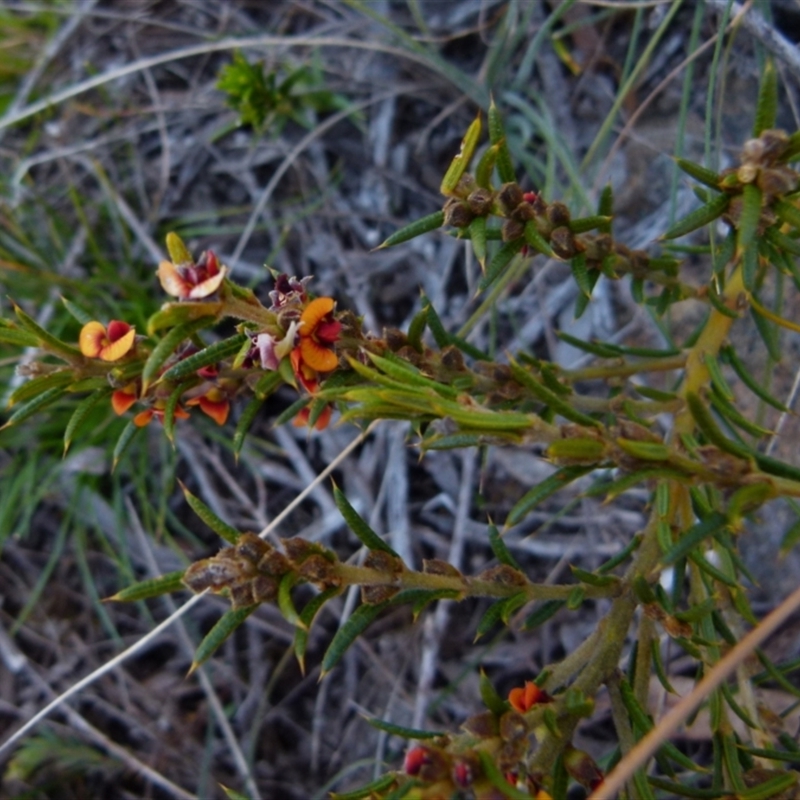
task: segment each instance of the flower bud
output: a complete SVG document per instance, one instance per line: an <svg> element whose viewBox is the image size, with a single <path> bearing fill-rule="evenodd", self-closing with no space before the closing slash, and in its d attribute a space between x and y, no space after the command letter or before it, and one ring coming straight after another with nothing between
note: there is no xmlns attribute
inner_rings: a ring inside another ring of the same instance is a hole
<svg viewBox="0 0 800 800"><path fill-rule="evenodd" d="M473 214L477 216L487 216L491 211L495 194L488 189L482 188L477 188L468 196L467 201L469 207Z"/></svg>
<svg viewBox="0 0 800 800"><path fill-rule="evenodd" d="M570 221L570 213L568 207L563 203L555 201L547 208L546 214L547 218L553 227L567 226Z"/></svg>
<svg viewBox="0 0 800 800"><path fill-rule="evenodd" d="M468 206L461 201L455 198L450 198L445 204L443 209L445 217L443 224L458 228L465 228L470 225L475 216Z"/></svg>
<svg viewBox="0 0 800 800"><path fill-rule="evenodd" d="M524 193L517 183L511 182L503 184L498 193L498 199L504 210L509 214L514 211L524 198Z"/></svg>
<svg viewBox="0 0 800 800"><path fill-rule="evenodd" d="M516 240L524 235L524 224L516 219L506 219L501 228L501 237L504 242Z"/></svg>
<svg viewBox="0 0 800 800"><path fill-rule="evenodd" d="M561 226L553 229L551 233L550 244L555 255L564 260L568 260L574 257L578 252L575 241L574 236L567 226Z"/></svg>

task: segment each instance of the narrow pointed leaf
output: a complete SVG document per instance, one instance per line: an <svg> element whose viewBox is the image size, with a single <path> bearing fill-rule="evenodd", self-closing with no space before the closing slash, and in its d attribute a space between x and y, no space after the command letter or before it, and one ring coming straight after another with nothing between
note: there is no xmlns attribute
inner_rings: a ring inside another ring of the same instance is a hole
<svg viewBox="0 0 800 800"><path fill-rule="evenodd" d="M190 674L207 661L234 631L243 624L249 615L257 608L258 604L253 605L227 611L218 621L198 645L190 670Z"/></svg>
<svg viewBox="0 0 800 800"><path fill-rule="evenodd" d="M780 411L785 412L789 410L784 404L769 394L764 387L753 378L749 370L741 361L735 351L730 345L726 345L721 352L726 362L731 366L738 376L747 387L763 401Z"/></svg>
<svg viewBox="0 0 800 800"><path fill-rule="evenodd" d="M533 394L539 400L547 405L556 413L573 422L583 425L596 427L600 424L591 417L575 409L544 386L530 372L511 359L510 366L514 379Z"/></svg>
<svg viewBox="0 0 800 800"><path fill-rule="evenodd" d="M277 602L282 615L287 622L293 626L298 626L302 624L300 616L296 610L291 594L291 590L298 583L298 576L292 572L289 572L282 577L279 586Z"/></svg>
<svg viewBox="0 0 800 800"><path fill-rule="evenodd" d="M788 201L780 199L776 201L772 206L774 211L782 221L794 228L800 229L800 209Z"/></svg>
<svg viewBox="0 0 800 800"><path fill-rule="evenodd" d="M76 407L66 427L64 434L64 453L66 454L80 425L87 419L91 412L99 402L109 397L113 390L107 386L94 392L82 400Z"/></svg>
<svg viewBox="0 0 800 800"><path fill-rule="evenodd" d="M167 399L164 409L163 422L165 434L170 442L174 444L174 436L176 421L176 412L182 396L188 389L199 383L200 378L195 378L180 384L172 390Z"/></svg>
<svg viewBox="0 0 800 800"><path fill-rule="evenodd" d="M579 289L585 296L590 297L594 286L594 281L592 281L587 268L586 259L585 254L579 254L570 261L570 267L574 279Z"/></svg>
<svg viewBox="0 0 800 800"><path fill-rule="evenodd" d="M168 303L148 319L147 326L147 334L152 337L156 332L165 328L171 328L204 318L209 318L209 322L203 327L207 327L217 320L219 314L223 312L224 304L220 301L209 302L201 301L180 303L174 302Z"/></svg>
<svg viewBox="0 0 800 800"><path fill-rule="evenodd" d="M533 630L541 625L557 613L562 608L566 606L566 601L562 600L550 600L539 603L534 611L527 616L522 626L522 630Z"/></svg>
<svg viewBox="0 0 800 800"><path fill-rule="evenodd" d="M509 710L510 706L509 702L500 696L484 671L481 668L479 680L479 688L481 697L488 710L499 716Z"/></svg>
<svg viewBox="0 0 800 800"><path fill-rule="evenodd" d="M676 158L675 161L678 167L684 172L699 182L703 184L719 191L719 186L720 176L715 172L694 162L681 158Z"/></svg>
<svg viewBox="0 0 800 800"><path fill-rule="evenodd" d="M309 633L314 620L325 603L342 592L342 587L331 587L318 594L308 602L300 613L300 623L295 629L293 648L302 672L305 675L305 656L307 649Z"/></svg>
<svg viewBox="0 0 800 800"><path fill-rule="evenodd" d="M332 670L354 642L389 604L389 600L374 605L364 604L358 607L344 624L338 630L326 652L321 665L321 678Z"/></svg>
<svg viewBox="0 0 800 800"><path fill-rule="evenodd" d="M40 341L38 337L28 331L23 330L16 327L0 326L0 342L4 342L10 344L22 347L38 347Z"/></svg>
<svg viewBox="0 0 800 800"><path fill-rule="evenodd" d="M612 220L611 216L599 215L595 215L588 217L571 219L568 226L573 233L577 234L586 232L597 229L601 231L608 227Z"/></svg>
<svg viewBox="0 0 800 800"><path fill-rule="evenodd" d="M531 796L528 792L520 790L510 784L503 773L497 765L495 757L484 750L477 751L480 758L482 770L486 778L493 787L498 791L501 796L510 800L531 800Z"/></svg>
<svg viewBox="0 0 800 800"><path fill-rule="evenodd" d="M173 381L179 381L191 375L200 369L217 363L238 353L244 343L250 340L246 334L238 334L227 339L216 342L200 351L180 361L168 369L162 376L164 380Z"/></svg>
<svg viewBox="0 0 800 800"><path fill-rule="evenodd" d="M762 209L763 195L757 184L745 184L742 195L743 201L741 215L738 222L737 247L741 253L751 245L755 236Z"/></svg>
<svg viewBox="0 0 800 800"><path fill-rule="evenodd" d="M716 220L726 211L730 201L730 195L721 194L675 223L661 238L666 239L674 239L685 235Z"/></svg>
<svg viewBox="0 0 800 800"><path fill-rule="evenodd" d="M237 460L241 452L247 434L256 416L265 402L265 398L257 397L252 398L242 412L238 420L232 441L232 448L234 456Z"/></svg>
<svg viewBox="0 0 800 800"><path fill-rule="evenodd" d="M471 223L469 227L470 238L475 256L484 272L486 268L487 247L486 226L486 217L482 216L477 216Z"/></svg>
<svg viewBox="0 0 800 800"><path fill-rule="evenodd" d="M515 569L522 571L522 569L509 550L497 528L494 524L489 524L488 529L490 546L495 556L500 563L508 565Z"/></svg>
<svg viewBox="0 0 800 800"><path fill-rule="evenodd" d="M186 588L182 581L185 570L179 570L156 577L144 580L127 587L106 600L106 602L133 602L182 590Z"/></svg>
<svg viewBox="0 0 800 800"><path fill-rule="evenodd" d="M727 517L719 512L714 512L706 518L697 523L682 534L680 538L674 545L662 558L662 563L669 565L686 556L706 539L725 528L727 524Z"/></svg>
<svg viewBox="0 0 800 800"><path fill-rule="evenodd" d="M395 776L391 774L387 774L355 790L343 793L335 792L330 793L330 800L363 800L367 798L380 797L382 792L390 788L396 780Z"/></svg>
<svg viewBox="0 0 800 800"><path fill-rule="evenodd" d="M492 98L488 113L488 131L491 144L500 146L496 162L496 168L501 181L505 183L516 181L515 171L510 153L507 145L505 132L500 113Z"/></svg>
<svg viewBox="0 0 800 800"><path fill-rule="evenodd" d="M448 168L441 183L440 192L446 196L453 196L455 188L468 167L471 161L480 138L482 126L480 111L475 119L470 125L461 143L460 149Z"/></svg>
<svg viewBox="0 0 800 800"><path fill-rule="evenodd" d="M70 361L82 361L84 358L79 349L62 341L48 332L37 323L18 306L14 304L14 309L21 326L38 338L38 345L47 350L65 358Z"/></svg>
<svg viewBox="0 0 800 800"><path fill-rule="evenodd" d="M127 424L120 435L115 445L112 458L112 472L114 471L123 455L135 437L143 428L137 427L131 419Z"/></svg>
<svg viewBox="0 0 800 800"><path fill-rule="evenodd" d="M762 72L753 130L753 136L758 137L766 130L774 128L776 123L778 104L778 92L777 73L772 58L767 58Z"/></svg>
<svg viewBox="0 0 800 800"><path fill-rule="evenodd" d="M519 238L505 243L497 252L491 260L486 269L485 274L479 283L478 289L482 292L486 290L500 278L504 271L511 261L521 250L525 243L525 237L519 237Z"/></svg>
<svg viewBox="0 0 800 800"><path fill-rule="evenodd" d="M61 299L63 305L70 315L78 322L82 325L84 325L92 321L92 316L73 302L62 296Z"/></svg>
<svg viewBox="0 0 800 800"><path fill-rule="evenodd" d="M410 240L424 234L440 228L444 225L444 212L440 210L424 217L402 228L391 235L375 249L384 249Z"/></svg>
<svg viewBox="0 0 800 800"><path fill-rule="evenodd" d="M536 226L535 221L530 220L525 223L524 234L526 244L533 249L549 257L555 256L549 243L539 231Z"/></svg>
<svg viewBox="0 0 800 800"><path fill-rule="evenodd" d="M380 538L354 509L344 494L338 487L334 486L333 494L336 505L348 526L368 550L380 550L397 557L398 555L384 540Z"/></svg>
<svg viewBox="0 0 800 800"><path fill-rule="evenodd" d="M539 504L575 480L591 471L591 467L577 466L568 466L560 469L528 491L512 508L506 521L506 527L516 525Z"/></svg>
<svg viewBox="0 0 800 800"><path fill-rule="evenodd" d="M445 732L439 731L431 731L411 728L394 724L380 719L379 718L362 715L366 722L375 728L400 737L406 739L423 740L437 738L445 735Z"/></svg>
<svg viewBox="0 0 800 800"><path fill-rule="evenodd" d="M19 405L4 424L0 426L0 430L19 424L23 422L55 402L64 396L65 391L64 387L59 385L46 390L37 396Z"/></svg>
<svg viewBox="0 0 800 800"><path fill-rule="evenodd" d="M227 542L234 545L238 542L240 536L239 531L226 523L222 520L201 500L189 491L189 490L183 483L179 481L182 491L187 502L197 516L212 530Z"/></svg>
<svg viewBox="0 0 800 800"><path fill-rule="evenodd" d="M29 379L20 386L12 393L8 404L10 408L18 403L30 400L40 395L49 389L60 387L65 387L73 381L73 372L70 368L48 374L42 375Z"/></svg>
<svg viewBox="0 0 800 800"><path fill-rule="evenodd" d="M214 323L214 318L210 316L203 316L178 325L168 332L158 343L149 356L143 368L142 375L142 393L146 391L147 387L158 374L164 364L170 356L174 354L180 344L192 335Z"/></svg>
<svg viewBox="0 0 800 800"><path fill-rule="evenodd" d="M526 592L520 592L512 596L492 603L483 615L476 629L476 633L474 639L476 641L494 628L498 624L508 625L507 621L513 613L530 600Z"/></svg>
<svg viewBox="0 0 800 800"><path fill-rule="evenodd" d="M476 165L475 172L475 179L478 186L487 189L491 187L492 177L500 150L504 142L500 141L492 145L486 149Z"/></svg>

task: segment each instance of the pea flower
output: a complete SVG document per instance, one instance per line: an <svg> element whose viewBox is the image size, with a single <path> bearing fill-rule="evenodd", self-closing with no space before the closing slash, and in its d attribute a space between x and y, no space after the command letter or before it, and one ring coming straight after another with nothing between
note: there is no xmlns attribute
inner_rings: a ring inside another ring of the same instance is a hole
<svg viewBox="0 0 800 800"><path fill-rule="evenodd" d="M97 321L90 321L83 326L79 335L79 349L84 356L91 358L97 358L109 362L117 361L131 351L135 343L135 329L126 322L111 319L107 328Z"/></svg>
<svg viewBox="0 0 800 800"><path fill-rule="evenodd" d="M134 425L138 427L144 427L150 423L154 417L163 423L165 413L166 399L157 399L151 407L137 414L133 419ZM177 405L174 414L175 419L186 419L190 417L189 413L179 405Z"/></svg>
<svg viewBox="0 0 800 800"><path fill-rule="evenodd" d="M220 426L224 425L228 417L230 410L230 403L226 394L219 388L214 386L202 395L187 401L187 405L198 405L201 411L212 419Z"/></svg>
<svg viewBox="0 0 800 800"><path fill-rule="evenodd" d="M319 431L324 430L330 422L333 410L331 405L327 405L319 415L314 424L314 428ZM304 427L309 425L310 419L310 408L304 407L298 413L292 421L293 426L298 427Z"/></svg>
<svg viewBox="0 0 800 800"><path fill-rule="evenodd" d="M111 404L114 411L118 416L122 415L132 407L136 402L138 398L137 388L135 383L131 383L122 389L116 390L112 393L111 400Z"/></svg>
<svg viewBox="0 0 800 800"><path fill-rule="evenodd" d="M220 266L218 260L212 251L206 251L201 256L197 263L188 262L175 264L170 261L162 261L158 266L157 275L165 292L182 300L197 300L205 298L216 292L220 287L229 269L225 266Z"/></svg>
<svg viewBox="0 0 800 800"><path fill-rule="evenodd" d="M540 688L532 681L526 681L524 687L518 687L511 690L508 699L514 709L523 714L530 710L535 704L551 702L551 698L545 691Z"/></svg>
<svg viewBox="0 0 800 800"><path fill-rule="evenodd" d="M299 350L299 358L303 365L317 372L326 372L335 369L338 364L338 358L331 346L338 340L342 326L333 316L335 301L329 297L320 297L308 304L301 315L298 328L299 344L295 350Z"/></svg>

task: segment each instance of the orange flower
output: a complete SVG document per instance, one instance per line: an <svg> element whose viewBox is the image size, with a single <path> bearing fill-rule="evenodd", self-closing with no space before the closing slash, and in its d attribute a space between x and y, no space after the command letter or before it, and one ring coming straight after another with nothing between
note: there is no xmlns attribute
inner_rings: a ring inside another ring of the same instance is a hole
<svg viewBox="0 0 800 800"><path fill-rule="evenodd" d="M316 371L325 372L335 369L338 364L338 358L331 347L338 339L342 326L333 316L335 301L329 297L322 297L314 300L306 306L300 318L299 329L299 343L298 347L304 364Z"/></svg>
<svg viewBox="0 0 800 800"><path fill-rule="evenodd" d="M176 265L170 261L164 261L160 262L157 273L163 289L170 295L183 300L195 300L202 299L216 292L220 287L228 271L226 266L220 266L216 257L212 251L208 251L202 254L197 263L181 263Z"/></svg>
<svg viewBox="0 0 800 800"><path fill-rule="evenodd" d="M133 423L138 427L143 427L149 424L154 417L158 419L163 423L165 412L166 401L160 399L155 401L154 405L136 415L133 419ZM175 409L174 415L175 419L187 419L191 415L179 405Z"/></svg>
<svg viewBox="0 0 800 800"><path fill-rule="evenodd" d="M92 321L85 324L81 330L79 337L79 347L82 354L90 358L97 358L109 362L117 361L128 353L133 348L135 341L135 329L126 322L111 320L107 328L97 321Z"/></svg>
<svg viewBox="0 0 800 800"><path fill-rule="evenodd" d="M314 425L315 429L320 431L326 428L330 421L332 414L332 407L328 404L319 415ZM307 406L299 411L292 421L293 426L298 427L304 427L308 425L310 420L310 409Z"/></svg>
<svg viewBox="0 0 800 800"><path fill-rule="evenodd" d="M227 419L230 409L230 403L223 391L216 387L212 387L204 395L187 401L187 405L199 405L201 411L211 418L220 426L224 425Z"/></svg>
<svg viewBox="0 0 800 800"><path fill-rule="evenodd" d="M114 391L111 397L112 408L117 415L122 415L132 407L136 403L138 395L135 383L132 383L122 389Z"/></svg>
<svg viewBox="0 0 800 800"><path fill-rule="evenodd" d="M535 704L550 702L551 698L545 691L541 689L532 681L526 681L524 688L517 687L511 690L508 699L514 709L523 714L530 710Z"/></svg>

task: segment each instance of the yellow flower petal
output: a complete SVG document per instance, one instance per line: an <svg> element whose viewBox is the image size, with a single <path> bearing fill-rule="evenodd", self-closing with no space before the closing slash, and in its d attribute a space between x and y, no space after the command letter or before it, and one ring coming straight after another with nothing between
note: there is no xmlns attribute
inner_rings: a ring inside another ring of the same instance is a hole
<svg viewBox="0 0 800 800"><path fill-rule="evenodd" d="M135 337L135 329L131 328L124 336L114 342L109 343L101 348L98 355L101 360L109 362L115 361L121 358L129 352L134 345Z"/></svg>
<svg viewBox="0 0 800 800"><path fill-rule="evenodd" d="M79 337L79 348L82 354L87 357L94 358L99 356L102 349L107 343L106 329L100 322L94 321L85 324L81 330Z"/></svg>
<svg viewBox="0 0 800 800"><path fill-rule="evenodd" d="M223 267L217 274L208 278L195 286L189 291L188 296L191 299L202 299L212 294L218 290L222 283L227 273L227 268Z"/></svg>
<svg viewBox="0 0 800 800"><path fill-rule="evenodd" d="M162 261L159 265L157 275L164 290L167 294L176 297L188 297L190 287L181 276L173 263L168 261Z"/></svg>

